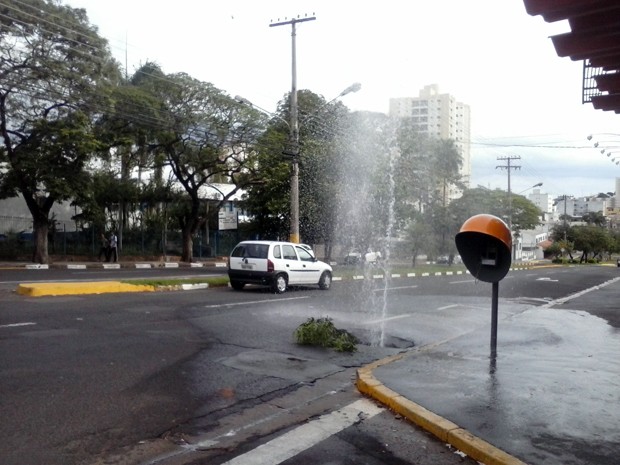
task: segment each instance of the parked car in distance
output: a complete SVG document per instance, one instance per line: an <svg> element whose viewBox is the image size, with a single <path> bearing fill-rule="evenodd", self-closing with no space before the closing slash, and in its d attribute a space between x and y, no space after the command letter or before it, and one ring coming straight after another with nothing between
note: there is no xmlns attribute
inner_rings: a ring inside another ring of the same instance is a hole
<svg viewBox="0 0 620 465"><path fill-rule="evenodd" d="M316 285L323 290L331 288L332 274L332 269L330 265L316 259L311 249L305 245L279 241L243 241L236 245L229 258L228 271L231 287L235 290L242 290L246 284L254 284L270 286L275 293L284 293L290 286L299 285Z"/></svg>
<svg viewBox="0 0 620 465"><path fill-rule="evenodd" d="M364 255L364 259L365 263L369 264L374 265L378 264L382 257L381 252L377 251L370 251L370 250Z"/></svg>
<svg viewBox="0 0 620 465"><path fill-rule="evenodd" d="M361 261L361 253L357 251L350 251L344 258L344 264L347 265L352 265L359 264Z"/></svg>
<svg viewBox="0 0 620 465"><path fill-rule="evenodd" d="M363 254L356 250L351 250L344 258L344 265L356 265L362 263L366 264L375 265L380 261L382 257L381 252L377 251L373 251L369 248L367 252Z"/></svg>

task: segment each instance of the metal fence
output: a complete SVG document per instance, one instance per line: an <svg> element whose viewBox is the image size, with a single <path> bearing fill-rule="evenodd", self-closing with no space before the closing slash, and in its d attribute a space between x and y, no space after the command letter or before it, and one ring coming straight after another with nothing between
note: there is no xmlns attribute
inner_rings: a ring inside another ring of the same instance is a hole
<svg viewBox="0 0 620 465"><path fill-rule="evenodd" d="M161 228L132 228L116 232L119 240L118 249L119 257L172 260L176 257L180 257L182 249L181 231ZM83 260L98 260L101 244L100 237L103 232L109 238L110 231L87 227L83 228L72 221L56 221L48 234L48 254L57 258L70 257L78 257ZM0 216L0 259L11 260L30 260L34 250L32 220L24 217ZM238 229L224 231L201 231L193 239L193 258L199 260L228 255L232 249L241 239Z"/></svg>

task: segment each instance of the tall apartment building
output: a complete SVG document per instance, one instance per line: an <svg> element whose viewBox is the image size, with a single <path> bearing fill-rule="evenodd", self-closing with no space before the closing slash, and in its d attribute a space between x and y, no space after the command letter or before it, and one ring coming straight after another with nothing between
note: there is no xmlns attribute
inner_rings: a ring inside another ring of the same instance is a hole
<svg viewBox="0 0 620 465"><path fill-rule="evenodd" d="M434 137L442 139L453 139L462 157L462 163L461 173L464 184L469 187L471 174L470 137L470 109L469 105L457 101L454 96L447 93L440 93L437 83L425 86L420 92L418 97L390 98L389 113L391 117L410 117L420 133L426 134L430 137ZM448 198L452 199L460 197L461 191L452 187Z"/></svg>
<svg viewBox="0 0 620 465"><path fill-rule="evenodd" d="M553 212L553 208L554 200L552 195L547 193L541 193L541 189L533 189L532 193L528 194L528 199L533 203L540 209L543 214L548 214Z"/></svg>

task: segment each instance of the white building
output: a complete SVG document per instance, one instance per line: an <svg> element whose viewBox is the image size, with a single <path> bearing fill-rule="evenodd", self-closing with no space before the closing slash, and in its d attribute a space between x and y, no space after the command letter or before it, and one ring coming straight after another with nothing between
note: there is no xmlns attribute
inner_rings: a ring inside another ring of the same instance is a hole
<svg viewBox="0 0 620 465"><path fill-rule="evenodd" d="M431 137L454 140L457 148L461 154L463 163L461 170L461 175L464 183L468 188L471 176L470 131L470 109L469 105L457 101L455 97L447 93L440 93L437 83L425 86L420 92L418 97L390 98L389 113L391 117L407 117L412 119L418 131ZM462 193L453 187L449 195L451 199L459 197Z"/></svg>
<svg viewBox="0 0 620 465"><path fill-rule="evenodd" d="M528 195L528 199L538 207L545 216L546 217L554 211L553 204L554 204L552 195L547 193L541 193L540 189L535 189Z"/></svg>
<svg viewBox="0 0 620 465"><path fill-rule="evenodd" d="M581 197L563 196L556 199L555 209L559 217L565 214L574 218L579 218L589 213L594 212L592 213L600 212L606 216L610 208L612 208L612 200L613 198L606 194L598 194L597 196Z"/></svg>
<svg viewBox="0 0 620 465"><path fill-rule="evenodd" d="M515 255L515 259L524 261L531 260L538 260L543 258L544 253L541 244L549 240L549 231L545 226L541 226L534 230L527 230L521 231L521 237L518 238Z"/></svg>
<svg viewBox="0 0 620 465"><path fill-rule="evenodd" d="M33 220L30 212L22 195L15 197L0 200L0 233L4 234L11 233L16 233L24 231L29 232L33 230ZM48 219L55 221L56 227L59 231L77 231L77 224L73 218L76 214L81 213L81 208L71 206L69 202L54 203Z"/></svg>

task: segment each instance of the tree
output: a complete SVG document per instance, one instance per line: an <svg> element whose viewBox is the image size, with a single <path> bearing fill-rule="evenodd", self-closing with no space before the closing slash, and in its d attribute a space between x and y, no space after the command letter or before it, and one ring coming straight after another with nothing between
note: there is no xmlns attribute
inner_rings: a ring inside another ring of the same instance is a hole
<svg viewBox="0 0 620 465"><path fill-rule="evenodd" d="M261 176L255 161L254 145L263 127L257 115L209 83L199 81L184 73L168 74L163 80L158 76L151 76L150 89L161 102L161 121L156 134L157 142L156 149L165 154L167 164L178 183L178 191L185 193L185 201L176 205L174 211L182 233L182 261L188 262L192 261L193 237L208 219L206 208L202 208L205 189L211 184L219 182L232 183L236 187L219 199L216 208L209 210L210 214L217 214L218 208L239 191L260 180Z"/></svg>
<svg viewBox="0 0 620 465"><path fill-rule="evenodd" d="M449 207L456 220L456 224L461 225L469 218L477 214L484 213L490 214L499 217L508 223L510 218L514 232L532 229L540 223L540 218L541 212L533 203L524 197L519 195L512 195L511 208L508 200L508 196L507 192L500 189L491 190L484 188L475 188L465 190L462 197L451 202Z"/></svg>
<svg viewBox="0 0 620 465"><path fill-rule="evenodd" d="M33 261L43 263L48 261L48 235L49 213L54 203L71 199L87 188L88 180L86 170L87 162L100 146L94 132L95 116L106 110L106 97L111 84L119 79L119 68L112 59L105 42L88 22L85 10L72 8L51 0L33 0L27 3L11 3L5 7L0 23L0 133L3 148L0 152L0 198L22 195L33 218L35 242Z"/></svg>
<svg viewBox="0 0 620 465"><path fill-rule="evenodd" d="M420 133L411 119L405 118L400 121L397 137L399 155L396 170L396 180L400 209L400 216L406 219L412 215L412 209L420 212L440 206L447 207L450 189L454 187L462 188L460 169L462 165L462 158L453 140L447 140L432 138Z"/></svg>
<svg viewBox="0 0 620 465"><path fill-rule="evenodd" d="M417 216L419 217L415 219L408 224L405 230L404 238L405 250L411 254L412 258L412 266L416 266L416 258L422 251L433 254L437 248L435 241L435 235L433 234L433 230L429 223L425 221L421 214Z"/></svg>
<svg viewBox="0 0 620 465"><path fill-rule="evenodd" d="M582 216L582 220L589 225L591 225L603 227L607 225L607 220L603 213L604 212L589 212Z"/></svg>
<svg viewBox="0 0 620 465"><path fill-rule="evenodd" d="M340 102L332 103L308 90L299 90L298 94L300 153L298 158L299 166L299 190L300 234L303 241L312 244L322 242L326 243L329 256L329 243L333 240L336 214L336 199L341 182L338 166L344 144L341 142L348 118L348 109ZM283 154L290 132L288 121L290 116L289 94L279 104L277 113L270 119L258 147L258 161L265 183L251 187L245 207L251 214L254 220L253 231L264 238L288 238L290 227L290 195L291 157Z"/></svg>
<svg viewBox="0 0 620 465"><path fill-rule="evenodd" d="M609 251L613 246L611 238L605 229L595 226L576 226L571 229L571 232L568 238L573 241L575 250L583 251L579 262L587 262L590 254L592 259L593 259L597 256Z"/></svg>
<svg viewBox="0 0 620 465"><path fill-rule="evenodd" d="M575 226L564 228L562 224L556 224L552 230L551 237L554 241L558 241L570 255L573 251L582 251L580 262L587 262L589 258L594 259L597 255L602 257L604 253L611 253L616 250L617 244L616 237L610 231L603 227L591 225L579 226Z"/></svg>

